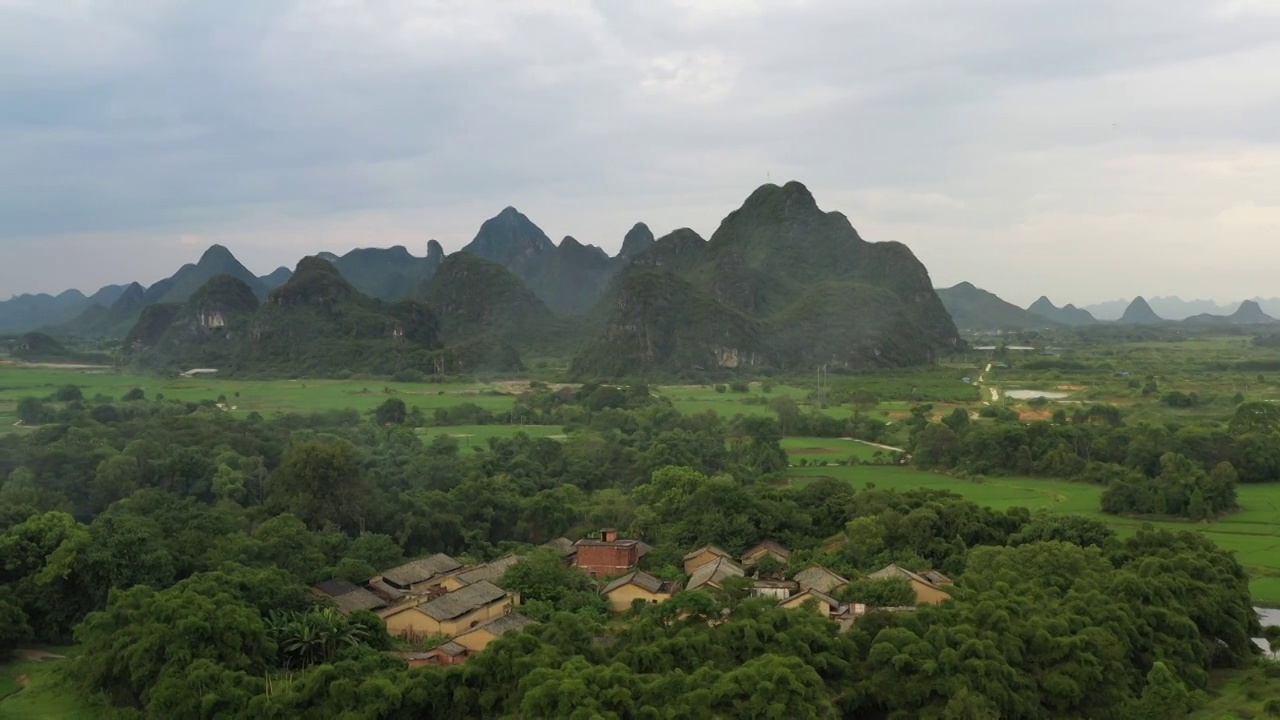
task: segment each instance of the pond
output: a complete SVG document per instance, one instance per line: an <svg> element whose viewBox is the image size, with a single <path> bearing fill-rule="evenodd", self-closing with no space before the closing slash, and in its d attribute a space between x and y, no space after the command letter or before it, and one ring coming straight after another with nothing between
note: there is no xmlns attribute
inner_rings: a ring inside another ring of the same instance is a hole
<svg viewBox="0 0 1280 720"><path fill-rule="evenodd" d="M1049 391L1018 389L1004 391L1004 395L1010 398L1022 400L1027 400L1039 397L1052 400L1069 397L1070 393L1058 391Z"/></svg>
<svg viewBox="0 0 1280 720"><path fill-rule="evenodd" d="M1254 609L1258 614L1260 622L1263 627L1272 626L1280 626L1280 610L1268 608L1256 607ZM1270 647L1268 641L1262 638L1254 638L1254 641L1264 653L1270 654Z"/></svg>

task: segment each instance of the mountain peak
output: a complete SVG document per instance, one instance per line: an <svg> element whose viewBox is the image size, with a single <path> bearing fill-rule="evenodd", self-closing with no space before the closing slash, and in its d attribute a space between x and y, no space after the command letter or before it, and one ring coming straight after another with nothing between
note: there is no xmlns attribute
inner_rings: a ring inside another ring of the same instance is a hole
<svg viewBox="0 0 1280 720"><path fill-rule="evenodd" d="M1246 300L1241 302L1238 308L1229 318L1232 322L1240 324L1267 324L1275 322L1275 319L1265 313L1258 302L1251 300Z"/></svg>
<svg viewBox="0 0 1280 720"><path fill-rule="evenodd" d="M637 222L625 235L619 254L623 258L631 258L645 251L655 243L655 236L647 225L642 222Z"/></svg>
<svg viewBox="0 0 1280 720"><path fill-rule="evenodd" d="M1136 296L1125 310L1118 322L1125 324L1151 324L1163 322L1163 319L1157 315L1146 300L1141 296Z"/></svg>
<svg viewBox="0 0 1280 720"><path fill-rule="evenodd" d="M210 263L222 263L228 261L236 262L236 260L234 256L228 248L219 244L213 244L202 255L198 263L200 265L206 265Z"/></svg>
<svg viewBox="0 0 1280 720"><path fill-rule="evenodd" d="M790 181L781 186L770 183L761 186L752 193L743 204L741 211L751 213L760 212L787 217L821 212L812 194L805 185L797 181Z"/></svg>
<svg viewBox="0 0 1280 720"><path fill-rule="evenodd" d="M430 239L427 244L427 257L442 260L444 257L444 252L440 243L434 239Z"/></svg>

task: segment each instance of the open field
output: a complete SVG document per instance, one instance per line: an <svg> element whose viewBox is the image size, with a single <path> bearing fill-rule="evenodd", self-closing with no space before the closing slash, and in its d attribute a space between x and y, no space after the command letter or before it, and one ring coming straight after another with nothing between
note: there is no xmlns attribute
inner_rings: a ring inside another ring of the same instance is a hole
<svg viewBox="0 0 1280 720"><path fill-rule="evenodd" d="M853 459L869 462L873 460L878 449L867 444L845 438L789 437L782 440L781 445L787 452L793 464L799 463L802 459L807 460L809 464L833 463ZM887 451L879 451L883 455L892 455Z"/></svg>
<svg viewBox="0 0 1280 720"><path fill-rule="evenodd" d="M1280 665L1270 663L1243 670L1217 670L1210 673L1210 686L1211 700L1187 716L1190 720L1218 720L1242 718L1280 718Z"/></svg>
<svg viewBox="0 0 1280 720"><path fill-rule="evenodd" d="M456 426L419 428L417 432L427 444L438 435L447 435L457 440L461 449L487 449L489 437L512 437L519 433L524 433L534 438L545 437L562 440L564 431L562 427L547 425L460 425Z"/></svg>
<svg viewBox="0 0 1280 720"><path fill-rule="evenodd" d="M1100 486L1062 480L1013 477L989 477L980 481L947 477L940 474L890 466L847 466L843 467L793 468L791 473L793 485L800 486L821 477L834 477L862 489L869 482L882 489L904 490L926 488L951 490L979 504L1001 510L1017 506L1060 513L1081 514L1101 519L1123 536L1134 533L1144 524L1172 530L1192 530L1204 533L1220 547L1233 552L1250 573L1253 598L1260 605L1280 608L1280 485L1241 485L1237 491L1242 511L1210 523L1185 522L1118 517L1101 513L1099 509Z"/></svg>
<svg viewBox="0 0 1280 720"><path fill-rule="evenodd" d="M107 709L94 706L86 702L76 693L67 690L58 672L66 660L55 659L35 660L17 658L0 666L0 717L6 720L87 719L104 717ZM56 654L66 654L74 649L48 647L47 650Z"/></svg>

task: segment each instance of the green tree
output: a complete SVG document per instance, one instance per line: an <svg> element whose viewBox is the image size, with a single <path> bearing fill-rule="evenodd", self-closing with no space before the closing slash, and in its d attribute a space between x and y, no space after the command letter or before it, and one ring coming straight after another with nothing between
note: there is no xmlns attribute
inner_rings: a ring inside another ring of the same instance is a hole
<svg viewBox="0 0 1280 720"><path fill-rule="evenodd" d="M407 407L404 401L398 398L389 398L382 403L375 411L375 422L379 425L399 425L404 423L406 419L408 411Z"/></svg>
<svg viewBox="0 0 1280 720"><path fill-rule="evenodd" d="M46 416L46 411L44 405L39 399L32 397L24 397L18 403L16 409L16 413L20 422L25 425L37 425L43 422Z"/></svg>
<svg viewBox="0 0 1280 720"><path fill-rule="evenodd" d="M360 452L353 444L344 440L333 439L325 441L314 440L295 443L285 451L279 467L271 478L271 492L275 499L303 519L310 527L319 528L330 524L350 528L363 516L363 506L367 503L370 489L367 484Z"/></svg>

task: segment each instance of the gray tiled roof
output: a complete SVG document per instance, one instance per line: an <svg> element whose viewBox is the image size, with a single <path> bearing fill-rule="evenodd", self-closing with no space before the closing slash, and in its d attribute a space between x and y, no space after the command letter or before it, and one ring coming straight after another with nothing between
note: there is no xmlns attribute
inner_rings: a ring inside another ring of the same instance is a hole
<svg viewBox="0 0 1280 720"><path fill-rule="evenodd" d="M769 551L784 559L790 556L790 551L775 541L771 540L766 540L749 549L743 553L742 558L747 558L761 551Z"/></svg>
<svg viewBox="0 0 1280 720"><path fill-rule="evenodd" d="M718 558L717 560L705 564L695 569L685 589L692 590L700 589L705 585L718 585L726 579L733 577L742 577L745 573L742 567L727 558Z"/></svg>
<svg viewBox="0 0 1280 720"><path fill-rule="evenodd" d="M663 581L652 575L642 571L634 571L618 578L612 581L601 590L601 593L606 595L616 589L628 584L633 584L652 593L660 592L663 586Z"/></svg>
<svg viewBox="0 0 1280 720"><path fill-rule="evenodd" d="M541 546L548 548L557 550L563 555L570 555L576 552L573 541L563 537L559 537L548 542Z"/></svg>
<svg viewBox="0 0 1280 720"><path fill-rule="evenodd" d="M429 580L436 576L452 572L460 568L461 564L454 559L444 554L436 554L429 557L415 560L385 571L381 575L387 582L400 587L409 587L415 584Z"/></svg>
<svg viewBox="0 0 1280 720"><path fill-rule="evenodd" d="M506 596L506 592L487 581L480 581L421 604L417 609L437 621L451 620L502 599Z"/></svg>
<svg viewBox="0 0 1280 720"><path fill-rule="evenodd" d="M703 552L710 552L721 557L731 557L728 552L714 545L706 545L692 551L684 556L682 560L687 561L693 559Z"/></svg>
<svg viewBox="0 0 1280 720"><path fill-rule="evenodd" d="M508 569L524 558L515 554L472 569L458 573L454 576L465 584L472 584L484 580L495 583L503 576Z"/></svg>
<svg viewBox="0 0 1280 720"><path fill-rule="evenodd" d="M824 593L829 593L838 587L848 584L848 580L823 567L817 566L811 566L796 574L793 579L798 583L801 590L815 589Z"/></svg>
<svg viewBox="0 0 1280 720"><path fill-rule="evenodd" d="M373 609L381 607L387 603L368 589L356 585L344 579L335 578L315 584L312 589L320 594L330 598L339 610L346 614L363 609Z"/></svg>
<svg viewBox="0 0 1280 720"><path fill-rule="evenodd" d="M873 579L883 579L895 577L904 577L921 583L936 589L941 589L935 584L921 575L901 567L895 564L890 564L884 568L868 575L867 577Z"/></svg>
<svg viewBox="0 0 1280 720"><path fill-rule="evenodd" d="M496 636L502 636L510 632L522 630L535 622L520 613L512 612L476 628L476 630L484 629Z"/></svg>

